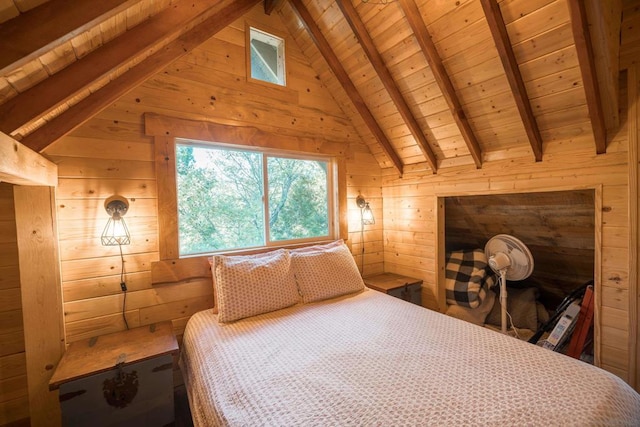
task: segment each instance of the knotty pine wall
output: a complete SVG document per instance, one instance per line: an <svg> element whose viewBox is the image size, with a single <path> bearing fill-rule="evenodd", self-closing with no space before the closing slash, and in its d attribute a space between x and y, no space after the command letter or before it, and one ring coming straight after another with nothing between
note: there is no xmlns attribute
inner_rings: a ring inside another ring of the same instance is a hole
<svg viewBox="0 0 640 427"><path fill-rule="evenodd" d="M314 71L293 41L286 36L287 88L245 81L245 21L283 35L289 34L277 15L265 16L261 3L248 14L187 55L131 92L68 136L47 148L44 154L58 164L59 182L57 197L65 325L67 342L124 329L122 317L123 297L119 284L120 262L118 247L101 247L99 237L107 218L103 205L106 198L117 193L129 199L130 207L126 217L132 237L132 244L123 247L126 269L126 282L129 290L126 301L126 316L130 327L171 319L177 334L181 334L188 318L195 312L213 306L210 281L195 281L178 285L151 286L150 264L159 260L158 247L157 189L155 177L153 140L144 134L143 113L148 112L186 119L211 121L225 125L252 126L273 134L318 138L345 144L346 150L350 243L355 254L361 254L359 219L355 198L359 192L370 201L378 222L365 228L365 275L382 271L382 208L379 166Z"/></svg>
<svg viewBox="0 0 640 427"><path fill-rule="evenodd" d="M26 368L24 334L20 288L16 226L14 210L13 186L6 183L0 183L0 425L12 423L29 417L29 411Z"/></svg>
<svg viewBox="0 0 640 427"><path fill-rule="evenodd" d="M595 147L588 122L581 128L574 129L575 137L554 140L545 144L543 161L536 163L532 158L504 159L494 158L484 163L482 169L476 170L466 167L442 169L435 175L418 167L408 170L402 179L390 171L383 170L384 230L384 270L419 277L424 280L423 297L426 305L434 309L442 309L438 303L438 197L458 195L498 194L595 188L603 209L596 213L596 229L600 228L601 242L596 239L596 246L600 251L601 269L594 274L599 285L596 289L596 301L602 303L595 322L599 324L599 365L628 381L629 369L629 286L628 209L629 176L627 121L610 135L606 155L595 155Z"/></svg>

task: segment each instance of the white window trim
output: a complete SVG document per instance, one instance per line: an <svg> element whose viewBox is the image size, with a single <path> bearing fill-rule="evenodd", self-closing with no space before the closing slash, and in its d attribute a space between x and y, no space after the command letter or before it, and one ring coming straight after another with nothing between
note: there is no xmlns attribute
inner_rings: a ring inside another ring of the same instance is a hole
<svg viewBox="0 0 640 427"><path fill-rule="evenodd" d="M263 80L253 77L251 62L251 54L248 55L248 76L253 80L271 84L276 84L280 86L286 86L285 46L285 39L281 37L259 29L253 26L248 26L249 35L248 40L249 48L256 53L256 54L265 66L265 67L278 83ZM255 39L275 47L277 50L277 75L271 70L266 61L257 49L256 50L250 42Z"/></svg>

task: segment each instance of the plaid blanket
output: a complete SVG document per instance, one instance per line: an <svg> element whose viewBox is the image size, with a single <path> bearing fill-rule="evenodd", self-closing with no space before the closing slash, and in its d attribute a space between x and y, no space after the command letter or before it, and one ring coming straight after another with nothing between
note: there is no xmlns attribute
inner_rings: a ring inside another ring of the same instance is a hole
<svg viewBox="0 0 640 427"><path fill-rule="evenodd" d="M477 308L486 296L486 292L495 284L495 278L492 274L488 274L488 267L486 258L483 250L479 249L471 251L453 251L448 254L446 266L446 300L448 305L458 305L473 308Z"/></svg>

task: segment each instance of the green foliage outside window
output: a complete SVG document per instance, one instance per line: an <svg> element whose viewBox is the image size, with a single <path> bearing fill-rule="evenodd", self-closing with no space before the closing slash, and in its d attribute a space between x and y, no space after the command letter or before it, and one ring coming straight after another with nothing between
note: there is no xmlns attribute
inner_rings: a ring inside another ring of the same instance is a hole
<svg viewBox="0 0 640 427"><path fill-rule="evenodd" d="M180 255L184 255L265 246L269 235L269 242L278 242L329 236L329 211L328 162L324 160L299 159L278 157L258 152L230 150L225 148L177 144L176 151ZM265 181L268 182L268 225L266 221L264 198ZM263 165L266 160L266 178Z"/></svg>

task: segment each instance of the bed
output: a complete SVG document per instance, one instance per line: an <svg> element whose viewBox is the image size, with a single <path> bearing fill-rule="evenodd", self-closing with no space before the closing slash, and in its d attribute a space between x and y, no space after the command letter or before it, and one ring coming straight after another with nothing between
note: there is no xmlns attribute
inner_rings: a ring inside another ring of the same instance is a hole
<svg viewBox="0 0 640 427"><path fill-rule="evenodd" d="M342 243L300 253L281 252L275 267L272 259L256 258L245 259L219 258L214 271L217 310L207 310L197 313L189 320L184 334L181 364L195 426L243 426L266 425L282 426L403 425L581 425L640 425L640 396L618 377L588 364L480 327L365 288L363 284L355 285L357 270L348 250ZM235 266L248 262L250 268L242 267L240 273L234 270ZM241 309L229 310L235 297ZM291 304L294 294L290 287L295 285L298 299ZM277 304L272 299L274 291L282 301ZM268 308L255 308L266 300Z"/></svg>

